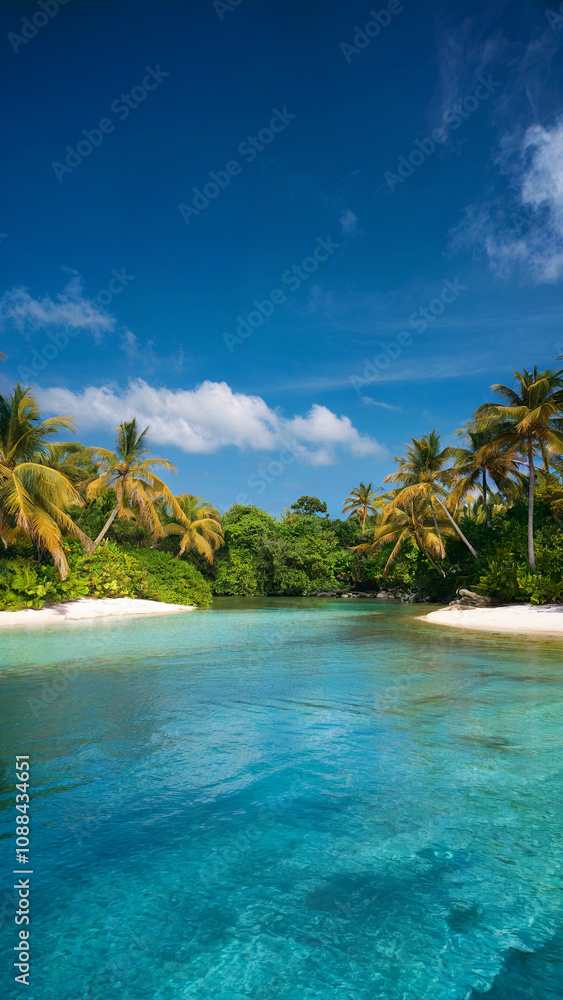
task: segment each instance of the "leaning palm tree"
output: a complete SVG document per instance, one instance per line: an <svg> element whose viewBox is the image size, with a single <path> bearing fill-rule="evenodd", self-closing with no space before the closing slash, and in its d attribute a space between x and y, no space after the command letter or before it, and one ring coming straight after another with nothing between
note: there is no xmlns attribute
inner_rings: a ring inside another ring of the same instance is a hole
<svg viewBox="0 0 563 1000"><path fill-rule="evenodd" d="M368 515L378 515L378 509L376 502L376 495L372 488L372 483L366 484L360 482L359 487L353 488L345 501L342 511L343 514L348 512L348 519L355 516L362 522L362 532L365 532L365 525Z"/></svg>
<svg viewBox="0 0 563 1000"><path fill-rule="evenodd" d="M528 560L531 570L536 571L533 526L535 477L534 455L541 455L544 469L548 473L551 456L561 453L563 446L563 431L559 426L563 413L563 369L538 371L535 366L533 373L524 369L520 372L513 370L517 389L500 384L492 385L493 391L507 402L484 404L477 409L474 416L478 419L494 418L507 422L509 428L498 437L501 444L516 444L519 452L528 467Z"/></svg>
<svg viewBox="0 0 563 1000"><path fill-rule="evenodd" d="M444 558L444 549L442 538L453 534L453 529L440 511L433 512L426 496L410 494L410 496L386 505L383 510L380 524L376 527L373 542L355 546L358 550L370 552L378 551L383 545L389 542L395 543L384 569L384 576L396 560L405 544L413 544L419 549L434 568L445 578L446 575L442 567L436 563Z"/></svg>
<svg viewBox="0 0 563 1000"><path fill-rule="evenodd" d="M52 446L51 439L62 428L73 430L73 421L68 416L57 416L41 421L38 406L29 389L23 390L18 383L11 396L0 396L0 535L5 547L20 535L28 537L37 548L50 553L62 579L68 575L68 564L63 548L63 532L78 538L87 550L92 543L75 524L66 512L72 504L82 506L84 502L68 478L59 470L51 467L48 460Z"/></svg>
<svg viewBox="0 0 563 1000"><path fill-rule="evenodd" d="M97 547L118 515L129 520L135 519L146 526L156 538L163 538L164 531L156 504L159 499L164 499L171 509L174 516L182 518L182 512L173 494L163 481L154 474L153 469L159 467L176 472L175 466L167 460L147 458L151 451L145 446L145 437L149 428L139 433L136 418L128 422L122 422L117 429L116 452L96 447L87 448L87 452L101 470L101 474L88 486L87 493L88 499L93 499L113 487L117 496L117 502L93 544L92 551Z"/></svg>
<svg viewBox="0 0 563 1000"><path fill-rule="evenodd" d="M177 558L181 557L186 551L194 552L203 557L210 566L213 562L215 551L224 543L223 532L219 518L219 512L201 498L190 494L185 494L175 497L181 512L180 516L176 513L175 520L164 527L165 535L179 535L180 546Z"/></svg>
<svg viewBox="0 0 563 1000"><path fill-rule="evenodd" d="M451 485L454 480L454 471L450 468L445 468L447 462L455 456L452 447L440 448L440 435L433 431L419 439L411 438L412 445L406 445L407 453L405 457L394 457L398 467L396 472L387 476L383 482L396 484L396 488L391 495L391 504L397 504L415 497L426 497L432 516L435 530L439 540L443 557L445 553L440 529L434 505L434 499L438 503L453 528L475 557L477 553L454 519L443 498L447 496L446 486Z"/></svg>

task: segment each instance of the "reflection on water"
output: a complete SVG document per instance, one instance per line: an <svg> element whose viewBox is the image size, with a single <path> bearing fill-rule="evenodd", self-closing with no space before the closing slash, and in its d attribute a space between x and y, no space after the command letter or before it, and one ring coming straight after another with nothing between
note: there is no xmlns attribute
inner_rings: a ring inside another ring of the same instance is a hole
<svg viewBox="0 0 563 1000"><path fill-rule="evenodd" d="M265 998L339 1000L475 1000L484 993L493 1000L551 999L561 994L561 910L559 902L562 644L552 640L498 638L438 629L416 621L421 609L319 600L229 600L192 615L84 623L9 633L0 646L2 698L2 828L5 848L13 849L13 756L29 751L32 765L34 1000ZM19 996L8 975L4 996ZM7 925L6 955L15 931Z"/></svg>

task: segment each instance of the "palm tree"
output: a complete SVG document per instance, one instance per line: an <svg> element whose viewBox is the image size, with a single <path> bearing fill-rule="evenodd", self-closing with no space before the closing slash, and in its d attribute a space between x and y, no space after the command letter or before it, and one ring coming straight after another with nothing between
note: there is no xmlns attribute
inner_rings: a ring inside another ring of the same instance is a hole
<svg viewBox="0 0 563 1000"><path fill-rule="evenodd" d="M349 513L349 518L355 516L362 521L362 532L364 532L366 520L368 515L375 515L379 512L375 503L376 499L376 495L372 488L372 483L366 484L360 482L359 487L352 489L343 506L342 513Z"/></svg>
<svg viewBox="0 0 563 1000"><path fill-rule="evenodd" d="M69 479L82 496L86 496L87 488L99 475L98 466L93 462L89 449L79 442L58 442L50 446L48 458L49 465L61 472Z"/></svg>
<svg viewBox="0 0 563 1000"><path fill-rule="evenodd" d="M470 495L460 502L460 508L465 518L479 524L486 524L490 527L490 518L507 512L508 506L504 497L499 492L492 492L489 490L487 496L487 508L483 504L482 497L479 495L476 499Z"/></svg>
<svg viewBox="0 0 563 1000"><path fill-rule="evenodd" d="M465 439L467 447L451 449L455 456L454 470L459 480L451 495L452 501L456 504L477 488L481 490L483 507L487 511L488 496L487 475L499 490L508 498L514 497L522 486L522 476L519 470L518 448L508 433L510 426L506 421L500 421L496 418L485 420L484 419L468 421L464 427L455 433Z"/></svg>
<svg viewBox="0 0 563 1000"><path fill-rule="evenodd" d="M117 495L117 503L92 546L92 552L104 537L117 515L124 518L137 520L148 527L155 537L161 538L165 535L155 503L161 498L165 500L175 516L182 519L183 513L171 491L161 479L156 476L152 470L159 467L176 472L174 464L162 459L149 459L150 450L145 445L145 436L149 428L140 433L135 419L129 422L122 422L117 429L116 453L95 446L86 450L102 471L100 475L88 486L87 495L90 500L113 488Z"/></svg>
<svg viewBox="0 0 563 1000"><path fill-rule="evenodd" d="M491 387L494 392L508 402L484 404L475 411L476 419L495 417L508 423L508 429L498 436L501 444L516 444L519 452L528 467L528 560L531 570L536 571L533 526L535 478L534 455L539 453L543 460L544 471L549 472L550 456L561 452L563 448L563 431L557 426L563 414L563 369L554 370L548 369L539 372L535 366L533 373L524 369L520 372L513 370L518 391L508 386L496 384Z"/></svg>
<svg viewBox="0 0 563 1000"><path fill-rule="evenodd" d="M289 524L293 524L299 518L299 514L289 508L285 507L283 513L278 514L282 523Z"/></svg>
<svg viewBox="0 0 563 1000"><path fill-rule="evenodd" d="M453 535L453 531L450 525L440 512L436 515L431 509L425 495L411 495L387 504L382 513L380 524L376 527L373 542L356 546L359 550L373 552L378 551L386 542L396 542L383 571L385 576L391 565L398 557L404 545L408 543L414 544L438 572L445 578L445 572L434 560L444 559L444 549L441 536Z"/></svg>
<svg viewBox="0 0 563 1000"><path fill-rule="evenodd" d="M10 396L0 396L0 535L5 547L20 534L24 534L41 550L46 550L50 553L62 579L68 575L68 564L62 545L62 531L78 538L88 550L92 544L65 511L72 505L83 506L84 502L68 478L59 470L50 466L49 459L52 447L50 439L63 428L73 430L73 422L69 416L57 416L41 421L38 406L29 389L23 390L19 383Z"/></svg>
<svg viewBox="0 0 563 1000"><path fill-rule="evenodd" d="M411 438L412 445L406 445L407 453L406 457L394 457L398 467L397 471L387 476L383 481L397 484L397 488L392 494L391 504L396 504L420 496L426 497L432 516L436 533L439 539L443 557L445 553L433 501L437 501L454 529L475 557L477 553L453 518L442 498L448 494L444 487L453 483L454 475L452 468L443 468L454 455L454 450L450 447L440 450L440 435L433 431L419 439Z"/></svg>
<svg viewBox="0 0 563 1000"><path fill-rule="evenodd" d="M176 515L176 520L168 524L164 528L165 535L177 535L180 539L180 547L176 558L180 558L187 550L195 552L205 559L210 566L213 562L215 551L224 543L223 532L219 518L219 512L201 498L191 494L184 494L175 498L181 511L181 516Z"/></svg>

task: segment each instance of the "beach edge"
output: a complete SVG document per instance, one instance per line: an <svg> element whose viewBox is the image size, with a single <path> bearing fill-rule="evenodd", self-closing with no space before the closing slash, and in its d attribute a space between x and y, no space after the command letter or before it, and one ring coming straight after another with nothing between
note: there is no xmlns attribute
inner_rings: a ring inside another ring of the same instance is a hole
<svg viewBox="0 0 563 1000"><path fill-rule="evenodd" d="M38 626L90 620L147 615L170 614L196 610L196 605L180 605L134 598L80 598L80 599L47 606L37 610L28 608L17 611L0 611L0 629L24 626Z"/></svg>
<svg viewBox="0 0 563 1000"><path fill-rule="evenodd" d="M417 620L434 625L488 632L505 633L514 635L525 634L540 634L563 637L563 605L522 605L514 604L494 608L471 608L463 609L451 607L444 607L422 616L417 616Z"/></svg>

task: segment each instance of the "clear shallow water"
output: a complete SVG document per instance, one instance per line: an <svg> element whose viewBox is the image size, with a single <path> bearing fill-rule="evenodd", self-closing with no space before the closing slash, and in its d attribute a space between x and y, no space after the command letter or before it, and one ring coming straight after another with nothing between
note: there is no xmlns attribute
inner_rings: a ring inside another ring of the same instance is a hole
<svg viewBox="0 0 563 1000"><path fill-rule="evenodd" d="M4 996L44 1000L267 1000L427 1000L546 1000L563 995L560 898L562 642L514 640L432 628L414 619L419 610L389 605L312 600L232 601L184 616L87 623L14 632L0 637L2 871L13 870L13 757L29 751L33 770L32 986L14 986L8 970L16 935L11 919L2 923Z"/></svg>

